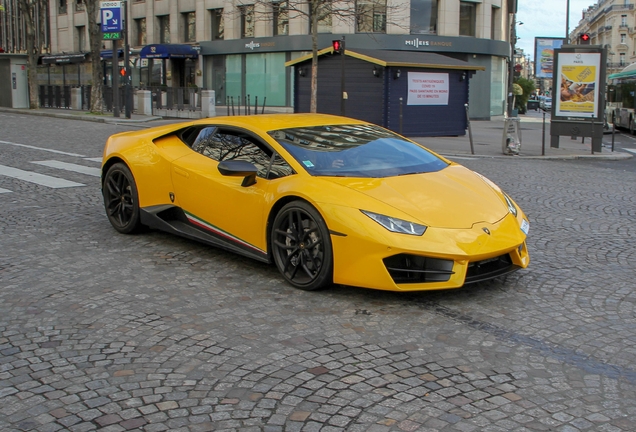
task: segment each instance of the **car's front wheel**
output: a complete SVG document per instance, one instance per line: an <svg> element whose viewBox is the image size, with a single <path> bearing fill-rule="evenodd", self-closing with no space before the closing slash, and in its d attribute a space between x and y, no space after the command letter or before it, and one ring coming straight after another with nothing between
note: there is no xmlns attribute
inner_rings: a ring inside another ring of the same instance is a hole
<svg viewBox="0 0 636 432"><path fill-rule="evenodd" d="M302 201L295 201L285 205L275 217L271 233L271 245L273 258L280 272L289 283L297 288L305 290L316 290L332 284L333 276L333 270L332 247L329 232L321 215L310 205Z"/></svg>
<svg viewBox="0 0 636 432"><path fill-rule="evenodd" d="M121 233L127 234L136 232L141 229L139 202L137 188L132 174L129 168L123 163L116 163L108 169L103 182L103 194L105 209L109 220L113 227Z"/></svg>

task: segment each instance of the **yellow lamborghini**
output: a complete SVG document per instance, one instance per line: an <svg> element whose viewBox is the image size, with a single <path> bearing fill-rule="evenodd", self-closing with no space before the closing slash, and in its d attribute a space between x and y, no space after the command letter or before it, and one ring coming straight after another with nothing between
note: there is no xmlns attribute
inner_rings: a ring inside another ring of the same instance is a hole
<svg viewBox="0 0 636 432"><path fill-rule="evenodd" d="M267 262L274 262L285 280L295 287L306 290L320 289L333 283L384 290L405 291L444 289L497 277L528 266L529 258L525 242L529 227L528 219L513 200L488 179L382 127L349 118L317 114L277 114L269 115L218 117L112 135L105 145L102 169L102 189L106 213L112 226L121 233L132 233L147 227L166 231Z"/></svg>

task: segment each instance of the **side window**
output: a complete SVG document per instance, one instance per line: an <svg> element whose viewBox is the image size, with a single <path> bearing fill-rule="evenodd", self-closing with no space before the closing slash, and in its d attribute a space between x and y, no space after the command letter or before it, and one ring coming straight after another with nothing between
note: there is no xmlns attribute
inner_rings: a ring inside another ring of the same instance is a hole
<svg viewBox="0 0 636 432"><path fill-rule="evenodd" d="M237 160L249 162L255 165L258 171L257 175L262 178L277 178L292 174L293 170L281 157L266 146L255 139L245 134L239 132L223 130L215 127L207 127L200 130L197 137L192 145L193 150L216 161L222 161Z"/></svg>

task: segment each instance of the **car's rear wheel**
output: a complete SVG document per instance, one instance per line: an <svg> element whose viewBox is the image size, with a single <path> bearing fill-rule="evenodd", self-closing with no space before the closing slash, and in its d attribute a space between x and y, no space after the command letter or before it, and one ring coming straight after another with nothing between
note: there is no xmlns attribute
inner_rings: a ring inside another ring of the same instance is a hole
<svg viewBox="0 0 636 432"><path fill-rule="evenodd" d="M103 188L103 194L105 209L109 220L113 227L121 233L127 234L136 232L141 229L139 202L137 188L132 174L129 168L123 163L117 163L109 168L104 179Z"/></svg>
<svg viewBox="0 0 636 432"><path fill-rule="evenodd" d="M321 215L310 205L302 201L294 201L284 206L275 217L271 233L271 243L273 258L280 272L289 283L297 288L305 290L316 290L332 284L333 276L333 270L332 247L329 232Z"/></svg>

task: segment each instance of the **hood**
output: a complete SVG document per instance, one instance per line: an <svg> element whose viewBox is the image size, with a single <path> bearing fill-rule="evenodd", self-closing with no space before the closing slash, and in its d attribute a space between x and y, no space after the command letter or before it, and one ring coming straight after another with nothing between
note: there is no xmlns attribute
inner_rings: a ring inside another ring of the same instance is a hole
<svg viewBox="0 0 636 432"><path fill-rule="evenodd" d="M366 195L393 207L411 216L413 222L419 222L432 227L455 229L471 228L475 223L496 223L509 213L507 205L502 197L479 175L460 165L452 165L438 172L383 178L332 178L331 181ZM374 209L361 209L372 211Z"/></svg>

